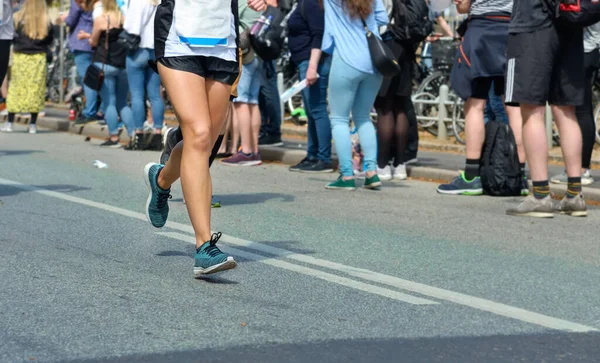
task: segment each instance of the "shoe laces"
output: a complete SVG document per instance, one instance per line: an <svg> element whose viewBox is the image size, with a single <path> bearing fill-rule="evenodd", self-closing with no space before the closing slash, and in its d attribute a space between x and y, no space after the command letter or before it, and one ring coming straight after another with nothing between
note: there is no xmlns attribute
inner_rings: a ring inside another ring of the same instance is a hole
<svg viewBox="0 0 600 363"><path fill-rule="evenodd" d="M170 193L168 192L164 192L166 193L158 193L157 202L157 207L160 209L164 208L166 205L169 199L172 199L172 197Z"/></svg>
<svg viewBox="0 0 600 363"><path fill-rule="evenodd" d="M204 250L204 253L211 257L214 257L222 253L218 247L217 248L216 244L219 240L223 234L220 232L216 233L213 233L209 242L209 246Z"/></svg>

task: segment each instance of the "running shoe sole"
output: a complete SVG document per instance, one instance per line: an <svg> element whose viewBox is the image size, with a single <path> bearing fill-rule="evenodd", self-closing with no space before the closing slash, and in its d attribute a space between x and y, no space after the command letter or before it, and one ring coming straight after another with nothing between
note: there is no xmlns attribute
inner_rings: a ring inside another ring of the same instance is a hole
<svg viewBox="0 0 600 363"><path fill-rule="evenodd" d="M194 274L195 278L199 278L205 275L207 275L228 270L234 269L237 265L236 261L230 255L227 260L219 264L204 269L200 267L194 267Z"/></svg>
<svg viewBox="0 0 600 363"><path fill-rule="evenodd" d="M317 171L307 170L291 170L294 171L298 171L302 173L312 174L327 173L331 173L335 170L331 169L325 169Z"/></svg>
<svg viewBox="0 0 600 363"><path fill-rule="evenodd" d="M340 187L326 186L326 189L331 190L338 190L355 191L356 189L356 187Z"/></svg>
<svg viewBox="0 0 600 363"><path fill-rule="evenodd" d="M517 212L506 212L507 215L514 216L524 217L543 218L554 218L554 214L553 213L541 212L525 212L521 213Z"/></svg>
<svg viewBox="0 0 600 363"><path fill-rule="evenodd" d="M474 196L478 196L483 194L483 189L458 190L446 191L445 191L437 189L438 194L449 195L457 195Z"/></svg>
<svg viewBox="0 0 600 363"><path fill-rule="evenodd" d="M147 220L150 224L154 226L150 218L149 211L149 206L151 202L153 194L152 189L150 185L149 178L149 171L151 167L156 164L151 162L146 165L144 169L144 178L149 194L146 203L145 209ZM161 227L154 227L157 228L163 228Z"/></svg>
<svg viewBox="0 0 600 363"><path fill-rule="evenodd" d="M573 211L567 212L561 211L560 214L564 215L568 215L574 217L586 217L588 216L588 212L586 211Z"/></svg>
<svg viewBox="0 0 600 363"><path fill-rule="evenodd" d="M230 163L222 162L223 165L231 166L235 167L248 166L257 166L262 164L262 161L248 161L246 162L234 163Z"/></svg>
<svg viewBox="0 0 600 363"><path fill-rule="evenodd" d="M377 182L368 185L364 185L362 186L366 189L371 189L371 190L380 188L382 186L382 182Z"/></svg>

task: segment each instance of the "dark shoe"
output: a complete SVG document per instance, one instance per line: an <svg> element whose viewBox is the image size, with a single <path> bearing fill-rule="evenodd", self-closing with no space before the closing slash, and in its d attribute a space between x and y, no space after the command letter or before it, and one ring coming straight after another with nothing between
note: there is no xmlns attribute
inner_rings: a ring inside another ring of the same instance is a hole
<svg viewBox="0 0 600 363"><path fill-rule="evenodd" d="M125 150L142 150L142 147L144 138L144 134L142 133L136 133L130 140L129 144L125 147Z"/></svg>
<svg viewBox="0 0 600 363"><path fill-rule="evenodd" d="M164 136L164 148L160 157L160 163L164 165L166 164L174 147L183 139L179 139L179 132L177 132L177 128L169 128Z"/></svg>
<svg viewBox="0 0 600 363"><path fill-rule="evenodd" d="M261 137L259 137L259 145L262 146L281 146L284 144L283 143L280 136L264 135Z"/></svg>
<svg viewBox="0 0 600 363"><path fill-rule="evenodd" d="M310 163L300 170L300 172L305 173L330 173L334 171L333 166L332 168L332 163L326 163L320 160L318 160L318 161Z"/></svg>
<svg viewBox="0 0 600 363"><path fill-rule="evenodd" d="M157 151L162 151L163 147L162 134L153 133L151 136L150 141L145 145L144 150Z"/></svg>
<svg viewBox="0 0 600 363"><path fill-rule="evenodd" d="M462 173L456 177L448 184L443 184L437 187L437 192L441 194L452 195L467 195L471 196L483 194L483 189L480 177L475 177L472 181L467 180L464 173Z"/></svg>
<svg viewBox="0 0 600 363"><path fill-rule="evenodd" d="M171 199L170 190L163 190L158 184L158 175L164 167L163 165L152 163L148 163L144 169L144 177L149 193L146 204L146 213L147 219L155 228L161 228L166 224L169 212L168 200Z"/></svg>
<svg viewBox="0 0 600 363"><path fill-rule="evenodd" d="M122 147L120 140L113 141L110 138L100 145L102 147L118 148Z"/></svg>
<svg viewBox="0 0 600 363"><path fill-rule="evenodd" d="M258 154L253 154L247 155L241 152L227 159L221 161L224 165L233 166L256 166L261 164L262 162Z"/></svg>
<svg viewBox="0 0 600 363"><path fill-rule="evenodd" d="M91 118L81 115L76 119L75 124L80 125L95 121L96 121L95 119Z"/></svg>
<svg viewBox="0 0 600 363"><path fill-rule="evenodd" d="M311 165L317 162L318 161L310 159L307 157L305 158L297 164L289 168L290 171L295 172L301 171Z"/></svg>

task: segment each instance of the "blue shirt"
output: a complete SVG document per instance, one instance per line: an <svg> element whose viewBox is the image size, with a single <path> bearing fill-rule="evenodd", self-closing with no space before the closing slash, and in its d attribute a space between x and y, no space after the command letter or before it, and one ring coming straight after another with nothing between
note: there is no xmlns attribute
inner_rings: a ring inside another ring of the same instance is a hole
<svg viewBox="0 0 600 363"><path fill-rule="evenodd" d="M371 59L366 38L366 33L361 18L350 18L346 10L342 8L340 0L324 0L325 18L325 28L322 45L322 50L329 54L333 54L334 49L345 63L362 72L372 74L376 72ZM368 29L374 34L379 37L379 27L388 24L389 20L382 0L374 0L374 11L365 19Z"/></svg>
<svg viewBox="0 0 600 363"><path fill-rule="evenodd" d="M81 29L82 30L91 34L93 25L92 12L85 12L76 4L74 0L71 0L71 6L67 17L65 20L66 25L69 27L70 33L68 40L68 46L71 51L77 51L92 52L92 48L87 39L83 39L81 40L77 39L77 35Z"/></svg>

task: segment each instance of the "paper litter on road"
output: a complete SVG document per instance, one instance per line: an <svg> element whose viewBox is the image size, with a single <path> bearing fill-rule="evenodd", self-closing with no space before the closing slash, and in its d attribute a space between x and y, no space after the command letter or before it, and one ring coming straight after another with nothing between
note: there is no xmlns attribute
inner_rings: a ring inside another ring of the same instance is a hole
<svg viewBox="0 0 600 363"><path fill-rule="evenodd" d="M108 168L108 165L105 163L101 161L97 160L95 160L93 164L96 168L102 169L104 168Z"/></svg>

